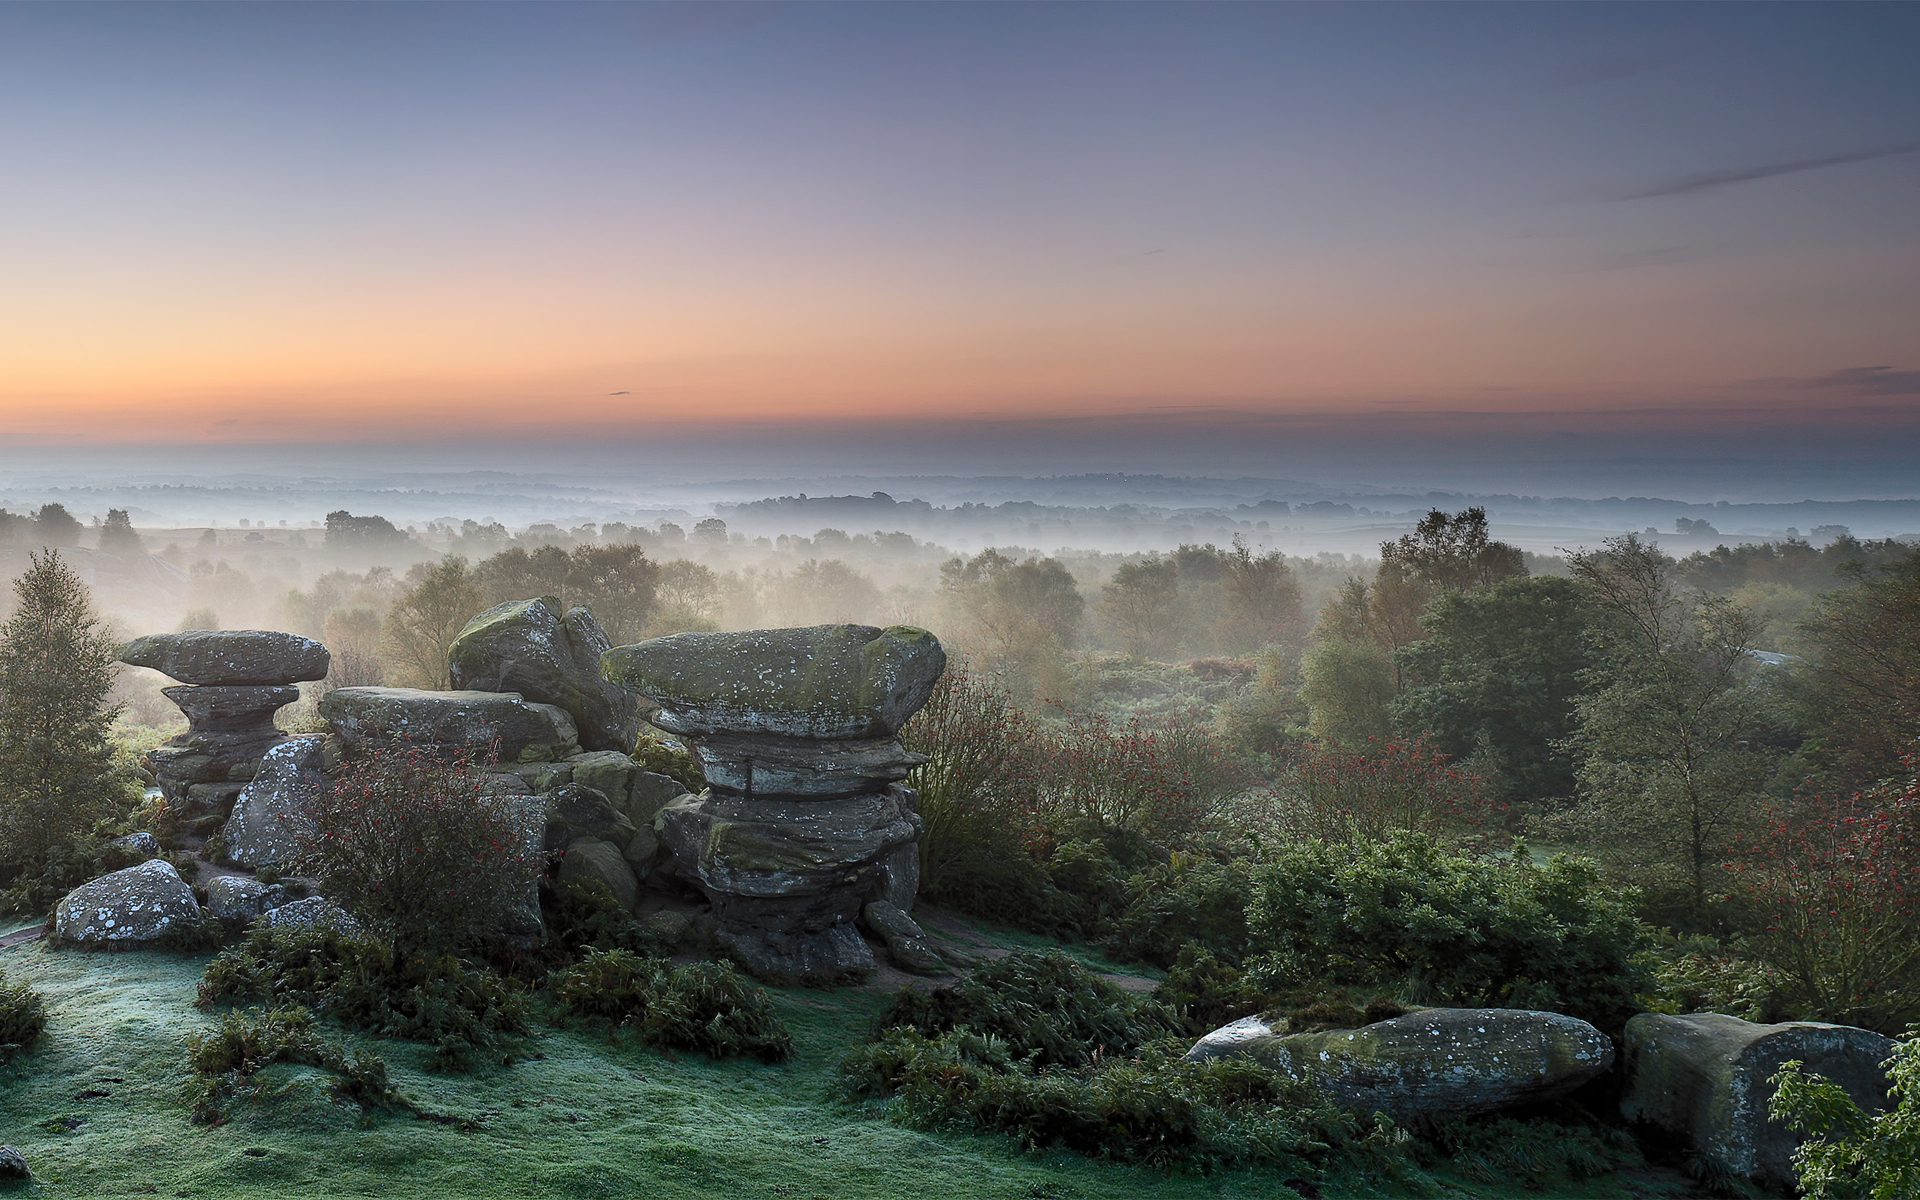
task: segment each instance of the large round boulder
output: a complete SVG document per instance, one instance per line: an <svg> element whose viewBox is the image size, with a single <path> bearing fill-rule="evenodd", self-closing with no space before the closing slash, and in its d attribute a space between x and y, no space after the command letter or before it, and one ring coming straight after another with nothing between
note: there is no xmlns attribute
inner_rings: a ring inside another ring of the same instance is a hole
<svg viewBox="0 0 1920 1200"><path fill-rule="evenodd" d="M1774 1090L1771 1080L1787 1060L1800 1060L1806 1070L1834 1081L1868 1112L1884 1111L1889 1102L1889 1078L1882 1064L1894 1053L1895 1041L1866 1029L1812 1022L1756 1024L1725 1014L1640 1014L1628 1022L1625 1032L1626 1091L1622 1100L1623 1115L1678 1137L1696 1153L1729 1173L1790 1191L1795 1182L1791 1156L1802 1140L1789 1125L1769 1118L1768 1109Z"/></svg>
<svg viewBox="0 0 1920 1200"><path fill-rule="evenodd" d="M530 701L558 706L575 718L581 747L590 750L629 752L634 746L640 725L638 695L629 688L607 680L600 675L601 656L611 648L610 640L589 610L581 606L562 612L559 600L535 598L499 604L473 618L451 644L448 653L451 683L457 689L518 693Z"/></svg>
<svg viewBox="0 0 1920 1200"><path fill-rule="evenodd" d="M105 875L70 892L55 908L54 938L84 946L114 946L137 945L155 941L174 928L199 921L200 910L194 894L171 863L158 858Z"/></svg>
<svg viewBox="0 0 1920 1200"><path fill-rule="evenodd" d="M1195 1062L1224 1057L1250 1058L1293 1078L1310 1081L1340 1106L1362 1112L1380 1111L1400 1120L1418 1117L1486 1114L1563 1095L1605 1071L1615 1058L1611 1040L1587 1022L1556 1013L1514 1009L1425 1009L1356 1029L1294 1034L1277 1034L1258 1016L1235 1022L1204 1037L1186 1055Z"/></svg>
<svg viewBox="0 0 1920 1200"><path fill-rule="evenodd" d="M151 668L189 685L256 686L282 685L324 679L330 666L330 653L322 643L290 632L254 630L192 630L177 633L148 635L122 645L118 659L130 665Z"/></svg>
<svg viewBox="0 0 1920 1200"><path fill-rule="evenodd" d="M946 654L933 634L919 628L841 624L798 628L718 633L681 633L614 649L602 657L602 675L653 699L663 709L652 721L669 732L695 736L722 733L764 734L811 739L889 738L925 703L945 666Z"/></svg>

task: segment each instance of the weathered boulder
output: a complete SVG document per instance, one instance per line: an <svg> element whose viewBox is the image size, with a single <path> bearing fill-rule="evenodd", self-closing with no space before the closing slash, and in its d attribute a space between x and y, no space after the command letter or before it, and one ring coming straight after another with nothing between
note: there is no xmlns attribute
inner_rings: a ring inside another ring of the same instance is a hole
<svg viewBox="0 0 1920 1200"><path fill-rule="evenodd" d="M546 819L549 829L556 820L566 825L565 837L561 844L582 838L609 841L624 848L632 839L637 830L624 812L617 808L599 791L576 783L562 786L547 795ZM554 839L550 831L547 840L550 846Z"/></svg>
<svg viewBox="0 0 1920 1200"><path fill-rule="evenodd" d="M896 738L842 739L810 739L767 735L715 733L701 737L694 745L707 781L713 787L749 795L767 794L831 798L885 790L928 759L925 755L907 751Z"/></svg>
<svg viewBox="0 0 1920 1200"><path fill-rule="evenodd" d="M887 944L889 958L901 969L920 974L946 974L951 970L920 927L907 913L886 900L869 902L862 911L864 923Z"/></svg>
<svg viewBox="0 0 1920 1200"><path fill-rule="evenodd" d="M283 685L253 686L222 685L192 686L163 687L162 692L186 715L193 730L200 733L255 733L272 729L272 718L277 710L299 700L300 694L298 687Z"/></svg>
<svg viewBox="0 0 1920 1200"><path fill-rule="evenodd" d="M289 632L253 630L194 630L176 633L147 635L120 646L118 660L132 665L151 668L187 684L225 686L281 685L326 678L331 658L324 644Z"/></svg>
<svg viewBox="0 0 1920 1200"><path fill-rule="evenodd" d="M285 888L279 884L269 885L248 876L222 875L207 880L208 909L213 916L225 920L251 921L287 902Z"/></svg>
<svg viewBox="0 0 1920 1200"><path fill-rule="evenodd" d="M630 912L636 907L639 895L638 882L620 847L606 841L589 838L573 840L567 847L561 862L558 878L563 885L574 880L598 879L606 884L618 902Z"/></svg>
<svg viewBox="0 0 1920 1200"><path fill-rule="evenodd" d="M658 835L651 826L641 826L624 847L624 856L634 869L637 876L644 880L648 875L661 847Z"/></svg>
<svg viewBox="0 0 1920 1200"><path fill-rule="evenodd" d="M311 811L322 790L323 738L304 735L278 744L263 757L253 779L243 789L221 833L228 858L243 867L254 868L270 863L288 864L301 852L300 840L311 826Z"/></svg>
<svg viewBox="0 0 1920 1200"><path fill-rule="evenodd" d="M1806 1022L1763 1025L1722 1014L1641 1014L1629 1020L1625 1032L1626 1091L1622 1101L1623 1115L1674 1134L1727 1171L1776 1188L1793 1187L1792 1155L1801 1140L1788 1125L1770 1119L1767 1110L1774 1090L1769 1081L1787 1060L1801 1060L1807 1070L1831 1078L1868 1112L1885 1111L1890 1080L1881 1065L1895 1050L1894 1040L1861 1028Z"/></svg>
<svg viewBox="0 0 1920 1200"><path fill-rule="evenodd" d="M513 693L474 691L435 692L404 688L356 687L336 689L324 696L318 708L348 746L408 742L418 746L431 745L453 753L479 755L496 746L500 762L559 760L578 751L578 735L572 716L554 705L530 702Z"/></svg>
<svg viewBox="0 0 1920 1200"><path fill-rule="evenodd" d="M668 805L690 795L679 781L669 776L638 769L629 788L626 810L636 825L651 825L660 811Z"/></svg>
<svg viewBox="0 0 1920 1200"><path fill-rule="evenodd" d="M160 858L105 875L70 892L55 908L54 938L86 946L133 945L154 941L171 929L199 921L200 909L191 889L171 864Z"/></svg>
<svg viewBox="0 0 1920 1200"><path fill-rule="evenodd" d="M612 648L610 640L588 609L579 606L562 613L558 600L545 597L502 603L474 617L450 645L448 659L453 688L516 693L533 702L551 704L566 710L575 720L580 744L588 750L628 751L634 747L640 724L638 694L600 676L601 656Z"/></svg>
<svg viewBox="0 0 1920 1200"><path fill-rule="evenodd" d="M874 899L887 902L905 913L911 913L917 897L920 875L919 846L910 844L887 853L880 862L877 880L873 894Z"/></svg>
<svg viewBox="0 0 1920 1200"><path fill-rule="evenodd" d="M365 936L366 929L346 910L321 896L310 896L270 908L259 918L258 924L263 927L295 929L304 931L328 930L345 937L356 938Z"/></svg>
<svg viewBox="0 0 1920 1200"><path fill-rule="evenodd" d="M253 777L260 759L288 736L272 724L275 710L300 698L297 687L282 685L210 685L170 687L162 690L189 718L189 730L147 753L146 761L167 800L187 812L220 811L233 803L245 782Z"/></svg>
<svg viewBox="0 0 1920 1200"><path fill-rule="evenodd" d="M15 1182L30 1180L32 1175L28 1162L20 1152L10 1145L0 1145L0 1181Z"/></svg>
<svg viewBox="0 0 1920 1200"><path fill-rule="evenodd" d="M598 791L623 812L628 811L628 801L634 779L639 770L638 765L627 754L616 751L591 751L569 758L564 765L569 770L569 781Z"/></svg>
<svg viewBox="0 0 1920 1200"><path fill-rule="evenodd" d="M162 848L156 836L149 832L142 831L125 835L112 840L111 845L129 854L140 855L150 858L158 856L162 853Z"/></svg>
<svg viewBox="0 0 1920 1200"><path fill-rule="evenodd" d="M652 698L663 710L651 720L670 732L688 735L727 733L822 739L890 738L926 700L945 666L946 654L932 633L906 626L823 625L815 627L723 633L681 633L615 649L602 657L602 676Z"/></svg>
<svg viewBox="0 0 1920 1200"><path fill-rule="evenodd" d="M663 909L650 914L643 923L645 929L670 947L677 946L688 940L693 931L693 920L687 913L677 910Z"/></svg>
<svg viewBox="0 0 1920 1200"><path fill-rule="evenodd" d="M1516 1009L1425 1009L1356 1029L1279 1035L1258 1018L1243 1019L1205 1036L1186 1055L1190 1061L1234 1056L1253 1059L1293 1078L1311 1081L1338 1105L1363 1112L1380 1111L1400 1120L1429 1115L1480 1115L1568 1093L1607 1069L1615 1057L1610 1039L1586 1022L1560 1014Z"/></svg>

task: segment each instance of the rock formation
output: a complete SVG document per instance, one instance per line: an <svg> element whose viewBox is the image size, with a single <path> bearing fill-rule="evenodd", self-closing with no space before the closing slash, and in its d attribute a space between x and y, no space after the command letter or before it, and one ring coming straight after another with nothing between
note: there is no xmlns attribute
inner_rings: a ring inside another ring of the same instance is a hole
<svg viewBox="0 0 1920 1200"><path fill-rule="evenodd" d="M496 754L500 763L551 762L579 752L577 728L570 714L553 705L529 702L516 693L468 690L438 692L406 688L357 687L332 690L322 700L318 709L347 747L407 743L424 748L433 747L472 757Z"/></svg>
<svg viewBox="0 0 1920 1200"><path fill-rule="evenodd" d="M453 688L517 694L532 702L557 706L568 712L576 724L580 745L588 750L627 752L633 750L640 724L637 694L600 677L600 659L612 644L588 608L576 607L562 613L559 602L548 597L502 603L474 617L454 640L447 654Z"/></svg>
<svg viewBox="0 0 1920 1200"><path fill-rule="evenodd" d="M325 678L331 658L326 647L310 639L286 632L200 630L138 638L120 648L119 661L160 671L186 684L163 690L188 718L189 730L147 754L147 761L168 803L187 813L225 812L255 773L259 761L286 736L272 724L273 713L299 698L295 683Z"/></svg>
<svg viewBox="0 0 1920 1200"><path fill-rule="evenodd" d="M309 809L322 784L324 740L316 736L292 737L275 745L262 759L253 778L241 791L222 833L226 856L235 864L251 869L270 864L290 864L300 851L300 839L310 826Z"/></svg>
<svg viewBox="0 0 1920 1200"><path fill-rule="evenodd" d="M1693 1151L1735 1175L1790 1192L1795 1182L1791 1156L1801 1140L1788 1125L1770 1119L1767 1110L1774 1090L1769 1081L1790 1058L1841 1086L1866 1112L1885 1111L1890 1079L1881 1065L1894 1052L1894 1040L1861 1028L1808 1022L1759 1025L1725 1014L1641 1014L1629 1020L1625 1032L1626 1089L1621 1110L1630 1120L1650 1124L1682 1139Z"/></svg>
<svg viewBox="0 0 1920 1200"><path fill-rule="evenodd" d="M887 939L925 942L904 910L900 873L882 869L916 841L921 827L911 791L898 783L924 759L899 745L897 731L927 699L945 666L946 655L934 635L915 628L829 625L798 629L678 634L612 650L603 659L602 673L660 705L653 724L691 740L711 788L703 798L669 802L653 823L678 875L698 885L713 902L720 943L755 974L773 981L834 980L865 975L875 963L856 925L865 904L886 894Z"/></svg>
<svg viewBox="0 0 1920 1200"><path fill-rule="evenodd" d="M1356 1029L1279 1035L1257 1016L1235 1022L1203 1037L1185 1056L1192 1061L1234 1056L1253 1059L1297 1079L1310 1080L1340 1106L1363 1112L1382 1111L1399 1120L1428 1115L1480 1115L1565 1094L1608 1069L1615 1055L1610 1040L1589 1023L1560 1014L1518 1009L1425 1009Z"/></svg>

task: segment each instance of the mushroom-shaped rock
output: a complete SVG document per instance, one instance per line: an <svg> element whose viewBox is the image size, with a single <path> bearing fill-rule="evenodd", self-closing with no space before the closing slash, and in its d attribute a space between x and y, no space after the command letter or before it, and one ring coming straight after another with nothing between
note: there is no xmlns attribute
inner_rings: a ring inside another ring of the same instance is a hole
<svg viewBox="0 0 1920 1200"><path fill-rule="evenodd" d="M571 715L553 705L528 702L517 694L466 690L441 692L381 687L355 687L332 690L322 700L318 709L349 746L406 742L422 746L430 744L460 753L482 754L495 745L501 762L557 760L578 751L577 730Z"/></svg>
<svg viewBox="0 0 1920 1200"><path fill-rule="evenodd" d="M1615 1057L1610 1039L1585 1021L1559 1014L1518 1009L1426 1009L1356 1029L1279 1035L1258 1018L1243 1019L1207 1035L1187 1053L1190 1061L1239 1056L1258 1061L1291 1077L1312 1082L1340 1106L1363 1112L1380 1111L1401 1120L1422 1115L1478 1115L1568 1093L1605 1070Z"/></svg>
<svg viewBox="0 0 1920 1200"><path fill-rule="evenodd" d="M324 679L330 666L330 653L322 643L290 632L253 630L192 630L178 633L150 635L135 639L119 648L119 660L130 665L151 668L187 684L225 686L269 686Z"/></svg>
<svg viewBox="0 0 1920 1200"><path fill-rule="evenodd" d="M299 854L301 837L310 829L312 809L323 785L324 739L305 735L282 742L264 755L254 777L242 791L221 834L229 859L250 869L270 863L288 864Z"/></svg>
<svg viewBox="0 0 1920 1200"><path fill-rule="evenodd" d="M601 656L612 648L610 640L589 610L579 606L563 613L559 601L548 597L502 603L475 616L454 640L448 652L451 683L457 689L518 693L529 701L555 705L567 711L576 721L580 744L588 750L625 751L633 749L640 723L637 693L600 675Z"/></svg>
<svg viewBox="0 0 1920 1200"><path fill-rule="evenodd" d="M171 929L196 922L201 914L195 897L172 864L162 859L154 859L105 875L70 892L55 908L54 938L84 946L136 945L155 941Z"/></svg>
<svg viewBox="0 0 1920 1200"><path fill-rule="evenodd" d="M759 734L812 739L889 739L928 698L946 663L946 654L935 636L919 628L842 625L720 633L680 633L610 650L602 659L602 675L656 701L662 709L653 722L672 733L697 736L718 733Z"/></svg>
<svg viewBox="0 0 1920 1200"><path fill-rule="evenodd" d="M1774 1091L1770 1080L1787 1060L1801 1060L1806 1071L1823 1075L1844 1089L1862 1108L1872 1113L1887 1108L1889 1079L1883 1065L1897 1046L1892 1039L1864 1029L1813 1022L1755 1024L1726 1014L1641 1014L1628 1021L1625 1032L1626 1089L1621 1110L1629 1119L1650 1124L1686 1141L1696 1153L1730 1172L1776 1188L1791 1189L1795 1182L1791 1156L1802 1139L1787 1124L1769 1119L1768 1106Z"/></svg>

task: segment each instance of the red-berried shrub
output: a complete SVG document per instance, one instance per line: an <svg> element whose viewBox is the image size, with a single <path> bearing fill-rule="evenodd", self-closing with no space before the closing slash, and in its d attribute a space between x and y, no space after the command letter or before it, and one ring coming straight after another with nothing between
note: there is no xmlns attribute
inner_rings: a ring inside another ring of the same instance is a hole
<svg viewBox="0 0 1920 1200"><path fill-rule="evenodd" d="M533 896L534 886L548 864L541 849L539 817L516 798L488 795L473 764L447 760L417 747L399 745L371 750L351 760L321 791L304 844L303 866L320 881L322 891L403 950L439 953L473 943Z"/></svg>
<svg viewBox="0 0 1920 1200"><path fill-rule="evenodd" d="M1326 841L1385 840L1399 832L1419 833L1444 841L1483 831L1500 817L1499 806L1490 799L1484 778L1460 767L1420 738L1370 740L1363 748L1348 750L1324 740L1302 743L1289 755L1275 788L1273 820L1287 834Z"/></svg>
<svg viewBox="0 0 1920 1200"><path fill-rule="evenodd" d="M1920 834L1920 780L1910 780L1902 787L1842 797L1804 796L1773 808L1743 858L1728 864L1733 879L1732 896L1749 915L1751 946L1760 959L1787 976L1801 994L1799 998L1821 1018L1894 1032L1920 1015ZM1908 770L1920 769L1920 759L1907 758Z"/></svg>
<svg viewBox="0 0 1920 1200"><path fill-rule="evenodd" d="M1130 830L1160 841L1178 841L1195 831L1224 801L1244 790L1248 781L1231 756L1208 729L1188 723L1154 727L1133 718L1118 726L1103 714L1071 712L1047 738L1040 759L1040 791L1048 808L1062 821L1090 821L1109 828Z"/></svg>

